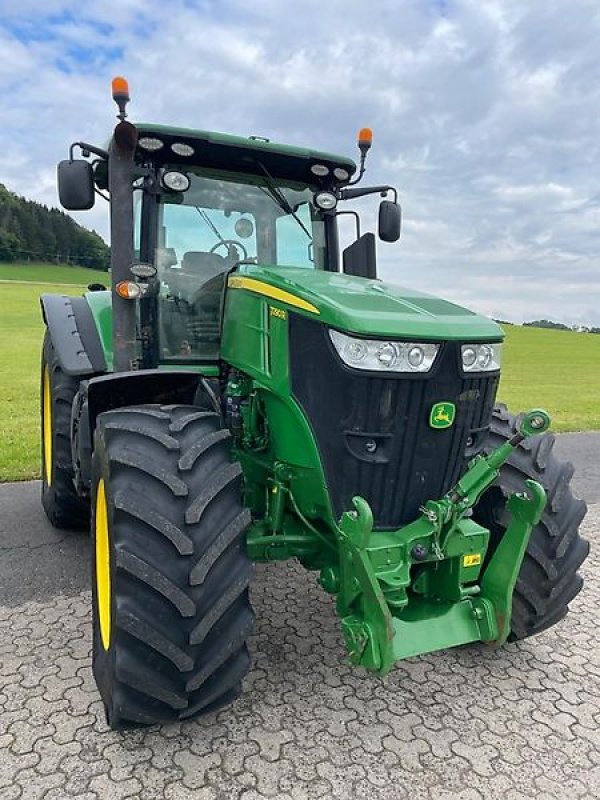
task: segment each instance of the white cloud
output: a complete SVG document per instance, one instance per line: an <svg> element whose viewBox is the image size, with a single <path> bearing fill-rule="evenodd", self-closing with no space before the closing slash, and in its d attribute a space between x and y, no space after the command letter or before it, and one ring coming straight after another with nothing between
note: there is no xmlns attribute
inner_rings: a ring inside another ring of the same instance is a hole
<svg viewBox="0 0 600 800"><path fill-rule="evenodd" d="M355 129L369 123L375 130L375 144L368 163L368 180L398 184L404 208L405 234L399 244L379 246L382 275L510 320L550 315L568 322L600 323L600 85L596 78L600 65L600 12L594 0L572 0L567 11L560 0L525 4L510 0L377 1L368 5L337 0L326 3L307 0L300 6L268 0L210 2L107 0L82 6L71 0L0 0L0 90L4 116L0 134L0 180L16 191L55 205L54 166L74 139L105 143L115 118L108 91L112 75L126 74L132 86L131 118L246 134L261 134L277 140L352 154ZM92 213L75 215L83 223L107 233L106 206L100 203ZM374 220L374 204L363 203L368 220Z"/></svg>

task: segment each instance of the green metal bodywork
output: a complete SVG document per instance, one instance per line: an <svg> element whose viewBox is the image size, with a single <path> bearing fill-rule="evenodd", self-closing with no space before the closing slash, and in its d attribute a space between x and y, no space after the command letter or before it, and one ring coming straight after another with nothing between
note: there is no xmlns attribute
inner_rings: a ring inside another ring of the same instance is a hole
<svg viewBox="0 0 600 800"><path fill-rule="evenodd" d="M107 289L106 291L86 292L85 297L90 308L101 342L107 367L107 371L113 371L114 363L112 324L112 309L111 292Z"/></svg>
<svg viewBox="0 0 600 800"><path fill-rule="evenodd" d="M236 274L245 275L286 291L315 305L319 309L318 319L326 324L345 331L362 335L419 340L501 341L504 337L502 330L497 324L466 309L445 300L378 280L370 280L345 274L291 267L248 266L241 266ZM226 337L228 323L227 318L224 333Z"/></svg>

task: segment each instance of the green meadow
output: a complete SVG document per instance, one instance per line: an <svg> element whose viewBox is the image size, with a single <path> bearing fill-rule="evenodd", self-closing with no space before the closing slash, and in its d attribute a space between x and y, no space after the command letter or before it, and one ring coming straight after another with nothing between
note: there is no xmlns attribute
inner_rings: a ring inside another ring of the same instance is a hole
<svg viewBox="0 0 600 800"><path fill-rule="evenodd" d="M0 263L0 281L45 283L52 284L80 286L84 288L91 282L98 282L107 284L109 277L107 273L75 266L30 263L26 264L16 264ZM41 292L46 292L44 288Z"/></svg>

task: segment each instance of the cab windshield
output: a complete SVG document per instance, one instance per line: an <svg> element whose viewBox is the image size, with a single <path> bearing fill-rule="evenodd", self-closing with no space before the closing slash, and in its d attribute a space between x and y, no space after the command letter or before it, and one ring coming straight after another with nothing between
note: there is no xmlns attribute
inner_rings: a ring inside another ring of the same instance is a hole
<svg viewBox="0 0 600 800"><path fill-rule="evenodd" d="M251 263L324 269L326 261L325 226L321 212L312 204L313 190L306 186L275 181L268 176L216 175L204 171L188 172L191 186L183 193L161 194L158 208L158 232L155 261L160 281L159 303L160 351L162 361L179 361L183 359L218 360L223 290L227 274L239 263Z"/></svg>

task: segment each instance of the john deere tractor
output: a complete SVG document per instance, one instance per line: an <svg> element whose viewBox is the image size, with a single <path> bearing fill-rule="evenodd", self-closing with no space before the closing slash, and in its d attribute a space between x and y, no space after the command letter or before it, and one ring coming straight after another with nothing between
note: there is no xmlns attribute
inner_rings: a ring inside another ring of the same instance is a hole
<svg viewBox="0 0 600 800"><path fill-rule="evenodd" d="M351 663L383 675L400 659L473 642L500 645L536 634L560 621L583 584L577 572L589 550L578 531L586 506L570 492L571 466L555 460L547 412L537 408L515 417L496 402L504 333L496 323L444 300L391 284L377 278L374 233L361 231L359 216L346 205L354 198L379 194L378 233L382 242L395 242L401 234L397 191L389 185L359 186L371 140L370 129L359 132L359 162L329 153L204 131L127 121L128 85L121 77L112 83L119 119L106 149L78 141L58 168L59 197L66 210L90 209L97 195L109 201L111 228L111 288L94 285L81 297L46 295L41 300L46 329L41 368L43 507L56 527L90 526L93 540L93 670L111 727L168 722L208 712L235 699L250 664L247 643L254 621L249 596L253 562L296 558L335 599L343 639ZM340 252L337 217L354 214L356 239Z"/></svg>

